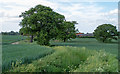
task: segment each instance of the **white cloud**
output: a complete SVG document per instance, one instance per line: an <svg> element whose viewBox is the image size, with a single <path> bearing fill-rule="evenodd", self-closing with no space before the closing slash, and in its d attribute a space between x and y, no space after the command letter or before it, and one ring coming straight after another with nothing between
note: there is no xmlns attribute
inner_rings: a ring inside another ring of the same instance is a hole
<svg viewBox="0 0 120 74"><path fill-rule="evenodd" d="M0 21L1 19L0 23L2 24L2 31L9 31L10 30L19 31L18 28L19 30L19 25L18 25L21 19L20 17L19 19L19 15L23 12L27 10L32 7L37 6L35 5L41 4L46 6L50 6L52 9L56 9L55 4L45 0L37 1L39 0L33 0L35 1L31 0L23 0L25 1L19 0L11 0L13 1L9 0L3 0L1 1L0 2L1 5L0 8L1 6L0 11L1 9L0 14L0 19L1 17Z"/></svg>
<svg viewBox="0 0 120 74"><path fill-rule="evenodd" d="M118 14L118 9L113 9L115 10L111 10L110 13L111 14Z"/></svg>
<svg viewBox="0 0 120 74"><path fill-rule="evenodd" d="M108 12L104 13L101 14L104 15L108 15L106 16L111 15L117 15L118 13L118 9L115 9Z"/></svg>
<svg viewBox="0 0 120 74"><path fill-rule="evenodd" d="M112 10L108 12L102 12L103 8L104 9L103 7L99 7L94 4L87 5L80 3L74 3L74 4L66 6L67 7L63 7L61 4L62 7L59 6L60 9L65 11L63 12L65 13L61 13L65 15L67 20L72 20L70 21L74 20L78 22L79 24L75 26L82 32L93 32L95 28L99 25L106 23L108 23L112 24L116 26L118 25L117 22L117 9Z"/></svg>
<svg viewBox="0 0 120 74"><path fill-rule="evenodd" d="M2 8L0 8L1 12L0 10L0 17L2 17L2 22L1 22L3 26L3 30L1 31L6 31L11 30L18 31L19 27L20 29L19 25L18 25L21 19L17 17L22 13L20 12L23 12L28 9L37 5L40 4L51 7L53 10L61 14L65 15L66 19L69 20L73 21L77 21L79 24L75 26L82 32L93 32L96 27L101 24L109 22L115 24L117 24L117 18L116 18L118 10L116 9L112 10L108 12L103 12L101 11L105 8L96 6L96 4L92 3L88 5L87 5L83 3L70 3L70 2L68 3L56 2L44 0L23 0L25 1L21 0L2 0L0 3L2 3Z"/></svg>

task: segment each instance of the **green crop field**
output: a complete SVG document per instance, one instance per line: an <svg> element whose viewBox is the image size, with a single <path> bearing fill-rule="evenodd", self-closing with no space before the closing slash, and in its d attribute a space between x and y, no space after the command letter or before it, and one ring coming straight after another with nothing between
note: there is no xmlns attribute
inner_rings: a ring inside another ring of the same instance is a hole
<svg viewBox="0 0 120 74"><path fill-rule="evenodd" d="M73 39L69 41L65 42L59 41L55 41L51 40L51 46L53 46L54 47L42 46L41 46L35 43L37 42L31 43L29 43L29 41L23 39L26 39L26 37L20 36L3 36L2 39L3 39L2 52L2 65L3 71L20 72L109 72L117 72L118 70L118 61L117 56L118 52L118 46L117 41L113 41L112 43L103 43L99 42L94 38L79 38ZM17 42L15 41L19 41L19 44L10 44L13 42Z"/></svg>
<svg viewBox="0 0 120 74"><path fill-rule="evenodd" d="M117 72L118 70L118 60L117 60L115 55L110 54L100 50L99 52L98 52L94 50L90 50L83 48L85 47L81 48L66 46L57 46L59 47L54 47L52 48L56 51L54 53L38 60L32 62L32 63L25 65L27 64L21 65L20 65L19 61L16 66L12 69L8 71L12 72Z"/></svg>
<svg viewBox="0 0 120 74"><path fill-rule="evenodd" d="M70 40L72 41L62 42L57 42L51 41L51 44L57 46L68 46L81 47L85 47L86 49L95 50L105 50L107 52L111 52L109 53L116 54L117 56L118 52L118 41L114 41L113 39L113 42L109 43L103 43L99 42L94 38L78 38L74 39Z"/></svg>
<svg viewBox="0 0 120 74"><path fill-rule="evenodd" d="M25 37L20 36L16 36L6 35L8 36L4 36L2 37L4 45L3 43L2 48L2 69L5 70L10 68L11 67L11 63L17 61L22 61L22 63L29 63L33 60L40 58L48 54L51 54L53 51L51 48L45 47L38 45L23 44L14 44L14 45L9 43L13 42L18 41L22 39L25 39Z"/></svg>
<svg viewBox="0 0 120 74"><path fill-rule="evenodd" d="M25 36L17 35L2 35L2 44L4 45L8 44L22 40L26 39L26 37Z"/></svg>

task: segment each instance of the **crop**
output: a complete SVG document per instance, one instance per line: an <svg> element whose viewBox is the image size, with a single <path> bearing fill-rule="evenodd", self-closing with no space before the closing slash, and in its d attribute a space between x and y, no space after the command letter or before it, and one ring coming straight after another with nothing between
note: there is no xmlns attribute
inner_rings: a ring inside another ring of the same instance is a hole
<svg viewBox="0 0 120 74"><path fill-rule="evenodd" d="M102 51L100 50L99 52L95 50L89 50L84 47L82 48L66 46L57 46L59 47L54 47L52 48L56 51L53 54L49 55L38 60L31 62L33 63L27 64L19 65L15 67L12 67L14 68L8 71L13 72L118 72L118 65L117 67L118 60L117 60L115 55L108 53L104 52L106 51Z"/></svg>
<svg viewBox="0 0 120 74"><path fill-rule="evenodd" d="M3 72L7 72L5 71L12 72L118 72L118 58L117 60L118 54L118 46L117 42L109 43L102 43L98 42L93 38L77 38L70 41L64 42L60 41L54 42L51 41L51 43L53 47L41 46L36 44L36 42L30 43L28 42L30 41L24 40L22 38L22 42L19 38L19 36L8 36L8 40L7 37L7 36L3 38L4 43L2 46L2 66ZM19 44L13 45L10 43L13 42L19 41Z"/></svg>
<svg viewBox="0 0 120 74"><path fill-rule="evenodd" d="M106 50L104 51L114 54L116 54L117 56L118 52L118 41L113 40L111 43L103 43L99 42L94 38L75 38L77 39L73 39L69 41L65 42L58 41L60 42L51 41L51 44L55 46L67 46L80 47L86 47L86 49L93 50L98 50L96 51L102 50Z"/></svg>
<svg viewBox="0 0 120 74"><path fill-rule="evenodd" d="M26 36L16 35L2 35L2 45L4 45L8 44L22 40L26 39L27 37Z"/></svg>
<svg viewBox="0 0 120 74"><path fill-rule="evenodd" d="M22 63L29 63L33 60L36 60L37 59L45 56L52 53L54 51L50 48L49 48L37 45L23 44L25 45L20 44L22 45L3 45L2 50L2 60L3 64L2 62L2 68L3 70L10 69L12 61L13 62L20 61L21 59Z"/></svg>

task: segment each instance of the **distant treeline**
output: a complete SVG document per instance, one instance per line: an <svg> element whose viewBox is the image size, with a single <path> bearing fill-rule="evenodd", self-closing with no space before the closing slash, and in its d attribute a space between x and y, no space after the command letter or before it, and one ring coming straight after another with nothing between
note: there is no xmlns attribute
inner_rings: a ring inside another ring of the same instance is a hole
<svg viewBox="0 0 120 74"><path fill-rule="evenodd" d="M11 31L9 32L1 32L0 34L5 35L20 35L20 33L18 32Z"/></svg>

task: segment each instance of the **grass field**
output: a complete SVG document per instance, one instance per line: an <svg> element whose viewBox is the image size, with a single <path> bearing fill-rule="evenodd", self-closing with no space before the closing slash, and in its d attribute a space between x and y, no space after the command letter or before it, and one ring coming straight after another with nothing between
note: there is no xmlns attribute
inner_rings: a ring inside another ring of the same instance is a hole
<svg viewBox="0 0 120 74"><path fill-rule="evenodd" d="M109 72L117 72L118 70L118 62L117 58L118 50L118 46L117 41L113 41L112 43L101 43L97 41L93 38L79 38L73 39L70 41L65 42L57 41L51 41L51 43L53 47L43 46L37 45L36 42L32 43L30 43L26 40L23 40L27 37L19 36L3 36L2 54L3 58L2 62L3 62L2 66L3 70L5 70L15 72L55 72ZM18 41L19 41L19 44L12 45L12 44L10 43Z"/></svg>
<svg viewBox="0 0 120 74"><path fill-rule="evenodd" d="M3 61L2 65L2 69L5 70L10 68L11 67L11 63L17 61L22 61L22 63L29 63L33 60L35 60L44 56L48 54L50 54L54 51L50 48L38 45L35 45L31 44L33 45L27 44L16 44L14 45L10 43L18 41L22 39L22 40L26 38L25 37L19 36L13 36L9 35L11 36L3 36L2 39L3 37L3 42L4 44L2 46L2 63Z"/></svg>
<svg viewBox="0 0 120 74"><path fill-rule="evenodd" d="M64 46L56 46L58 47L54 47L52 48L56 51L54 53L38 60L31 62L33 63L27 64L19 65L20 63L17 64L16 67L12 67L14 68L8 71L13 72L117 72L118 70L118 60L117 60L115 55L110 54L100 50L99 52L98 52L94 50L90 50L83 48L85 47L81 48L74 47L66 46L68 47Z"/></svg>
<svg viewBox="0 0 120 74"><path fill-rule="evenodd" d="M105 50L107 52L111 52L109 53L116 54L117 56L118 52L118 41L114 41L111 43L103 43L99 42L94 38L78 38L74 39L70 40L72 41L62 42L55 42L51 41L51 44L57 46L68 46L81 47L85 47L86 49L95 50Z"/></svg>
<svg viewBox="0 0 120 74"><path fill-rule="evenodd" d="M2 45L10 44L14 42L20 41L26 39L27 37L19 35L2 35Z"/></svg>

